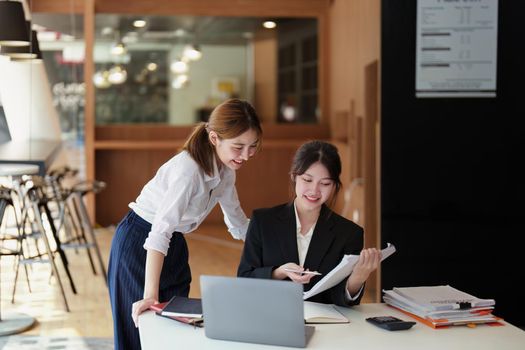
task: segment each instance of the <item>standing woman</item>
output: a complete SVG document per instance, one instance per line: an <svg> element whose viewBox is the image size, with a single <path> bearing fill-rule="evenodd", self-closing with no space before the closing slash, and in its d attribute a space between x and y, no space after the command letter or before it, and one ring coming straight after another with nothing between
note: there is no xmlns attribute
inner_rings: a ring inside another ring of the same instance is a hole
<svg viewBox="0 0 525 350"><path fill-rule="evenodd" d="M309 298L310 301L347 306L358 304L362 296L365 281L380 263L381 253L376 248L363 249L363 229L351 221L333 212L325 203L334 204L340 185L341 162L336 147L328 143L320 141L312 141L302 145L295 154L290 172L295 194L294 200L290 203L283 204L272 208L255 210L252 215L240 264L238 270L238 276L273 279L288 279L303 285L306 292L325 275L329 273L341 260L346 253L360 256L350 276L331 288ZM296 272L306 270L321 272L321 276Z"/></svg>
<svg viewBox="0 0 525 350"><path fill-rule="evenodd" d="M260 149L262 132L259 119L254 109L248 102L237 99L230 99L217 106L211 114L208 123L199 124L184 144L183 150L160 167L155 176L145 185L137 199L128 205L131 209L119 224L112 241L108 275L110 298L113 313L115 350L126 349L140 349L138 326L138 315L160 301L166 301L174 295L188 296L191 279L187 245L183 235L197 229L216 204L220 204L228 230L235 239L244 239L249 221L240 206L235 186L235 171Z"/></svg>

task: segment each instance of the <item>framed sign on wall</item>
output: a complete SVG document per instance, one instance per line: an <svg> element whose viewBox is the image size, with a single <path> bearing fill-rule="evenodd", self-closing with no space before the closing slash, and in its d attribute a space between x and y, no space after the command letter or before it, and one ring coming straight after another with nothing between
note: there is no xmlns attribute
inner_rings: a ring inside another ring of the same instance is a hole
<svg viewBox="0 0 525 350"><path fill-rule="evenodd" d="M497 49L498 0L418 0L417 7L416 58L416 97L420 98L431 97L496 97Z"/></svg>

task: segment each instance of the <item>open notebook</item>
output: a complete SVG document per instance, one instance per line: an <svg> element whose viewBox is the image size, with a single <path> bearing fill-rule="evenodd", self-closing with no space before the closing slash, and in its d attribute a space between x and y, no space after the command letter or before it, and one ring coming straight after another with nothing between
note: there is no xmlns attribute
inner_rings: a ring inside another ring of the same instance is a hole
<svg viewBox="0 0 525 350"><path fill-rule="evenodd" d="M305 323L349 323L350 321L342 314L336 309L335 305L331 304L315 303L316 302L304 301L304 315Z"/></svg>

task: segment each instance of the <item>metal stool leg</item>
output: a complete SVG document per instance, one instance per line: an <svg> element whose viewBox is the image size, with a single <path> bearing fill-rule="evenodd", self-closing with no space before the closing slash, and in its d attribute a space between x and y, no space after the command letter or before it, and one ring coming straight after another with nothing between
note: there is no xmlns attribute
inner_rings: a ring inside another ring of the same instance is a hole
<svg viewBox="0 0 525 350"><path fill-rule="evenodd" d="M79 242L79 246L86 247L86 251L92 270L95 275L97 274L96 270L91 253L89 249L90 246L93 246L93 244L89 244L87 240L83 223L82 216L80 213L79 204L78 206L76 198L73 194L68 201L71 205L69 211L72 221L75 222L75 226L77 230L76 236L76 240Z"/></svg>
<svg viewBox="0 0 525 350"><path fill-rule="evenodd" d="M58 252L61 259L63 263L66 274L70 282L71 287L74 294L77 294L76 288L72 277L69 268L69 264L67 258L63 249L62 249L60 240L58 236L56 228L48 206L47 205L47 201L45 200L41 201L39 206L43 209L44 214L45 214L49 224L54 240L55 238L56 251Z"/></svg>
<svg viewBox="0 0 525 350"><path fill-rule="evenodd" d="M48 239L45 233L45 230L40 213L39 203L37 201L33 201L33 209L35 213L35 219L38 230L42 233L42 237L45 245L47 254L49 258L50 263L52 267L52 271L58 283L60 290L62 294L66 310L68 312L70 311L69 307L65 293L58 271L54 258L54 253L51 249Z"/></svg>
<svg viewBox="0 0 525 350"><path fill-rule="evenodd" d="M107 285L107 275L106 271L100 251L90 219L88 213L81 196L77 191L72 194L76 203L77 203L81 218L81 221L85 229L88 233L94 247L106 285Z"/></svg>

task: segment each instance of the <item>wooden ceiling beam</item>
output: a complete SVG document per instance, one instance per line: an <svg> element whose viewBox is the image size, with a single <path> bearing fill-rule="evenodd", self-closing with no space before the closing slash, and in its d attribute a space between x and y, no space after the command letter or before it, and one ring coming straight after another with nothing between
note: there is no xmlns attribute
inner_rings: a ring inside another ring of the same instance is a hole
<svg viewBox="0 0 525 350"><path fill-rule="evenodd" d="M96 13L103 13L133 14L144 15L189 15L212 16L231 16L282 17L316 17L327 11L330 5L330 0L214 0L174 0L170 1L160 0L127 0L124 7L122 0L96 0Z"/></svg>
<svg viewBox="0 0 525 350"><path fill-rule="evenodd" d="M46 13L69 14L83 14L85 6L84 4L85 0L28 0L29 7L32 13Z"/></svg>

